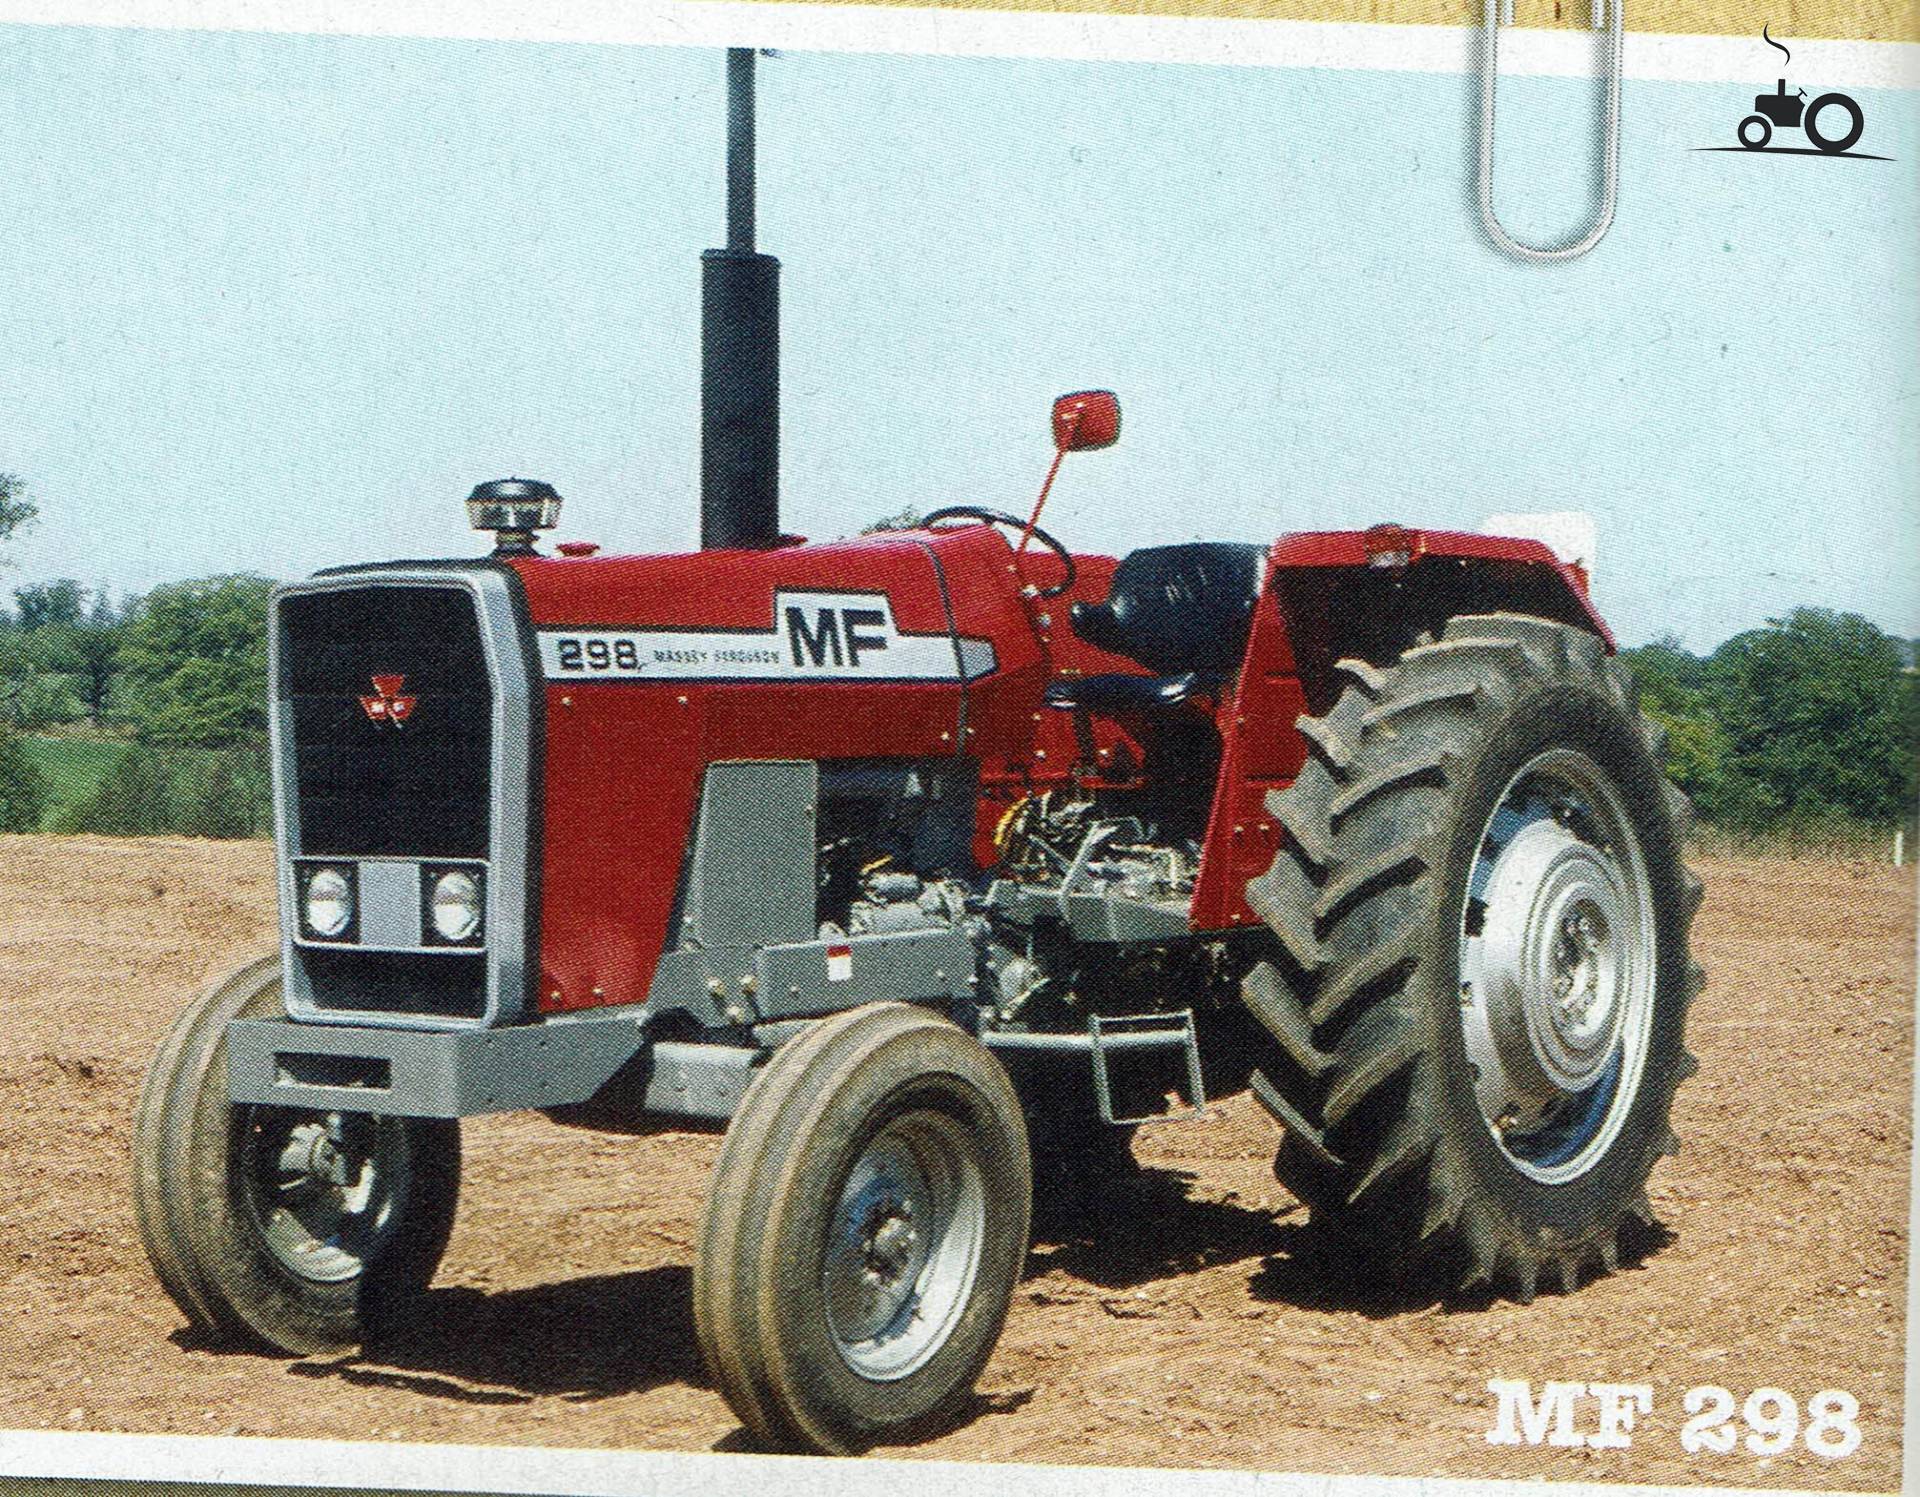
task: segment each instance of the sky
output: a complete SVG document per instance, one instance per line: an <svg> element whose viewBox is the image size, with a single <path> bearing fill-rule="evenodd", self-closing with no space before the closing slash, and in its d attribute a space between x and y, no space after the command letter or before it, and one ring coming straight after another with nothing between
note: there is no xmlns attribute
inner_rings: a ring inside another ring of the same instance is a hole
<svg viewBox="0 0 1920 1497"><path fill-rule="evenodd" d="M1063 389L1114 387L1127 411L1120 445L1068 461L1048 526L1086 551L1399 521L1471 529L1490 511L1588 509L1600 524L1596 598L1626 643L1671 631L1698 650L1800 603L1859 611L1891 631L1920 636L1920 95L1857 89L1880 162L1718 152L1769 77L1747 85L1628 81L1619 219L1595 254L1567 266L1520 266L1482 243L1471 207L1472 80L1456 74L788 54L761 64L761 241L784 261L784 517L788 529L827 538L904 507L974 502L1023 512L1046 469L1048 400ZM24 476L43 511L0 588L69 575L122 592L227 570L291 577L347 560L480 553L459 503L475 482L512 473L547 478L567 497L560 533L620 550L689 548L697 533L698 252L722 241L722 59L709 50L0 27L0 469ZM1522 77L1502 87L1501 207L1516 230L1544 236L1585 214L1593 93L1580 80Z"/></svg>

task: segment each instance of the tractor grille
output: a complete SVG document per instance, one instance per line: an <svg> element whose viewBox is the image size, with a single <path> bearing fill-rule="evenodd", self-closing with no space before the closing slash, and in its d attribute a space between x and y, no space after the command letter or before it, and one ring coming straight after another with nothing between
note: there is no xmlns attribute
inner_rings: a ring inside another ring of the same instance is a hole
<svg viewBox="0 0 1920 1497"><path fill-rule="evenodd" d="M486 858L489 853L493 700L474 595L462 587L380 585L289 596L280 605L282 697L290 713L294 802L301 852L308 857ZM375 676L405 678L394 694L414 699L403 723L371 718L361 699L378 695Z"/></svg>
<svg viewBox="0 0 1920 1497"><path fill-rule="evenodd" d="M416 949L419 915L405 910L397 926L391 908L377 920L368 894L380 885L368 860L492 862L496 796L492 782L495 686L489 671L477 593L467 586L408 582L335 587L283 595L278 608L280 761L275 765L293 839L283 856L357 862L360 903L354 935L338 948L297 942L290 949L289 1012L431 1023L486 1021L497 950L427 952ZM290 934L300 930L295 912L282 912Z"/></svg>

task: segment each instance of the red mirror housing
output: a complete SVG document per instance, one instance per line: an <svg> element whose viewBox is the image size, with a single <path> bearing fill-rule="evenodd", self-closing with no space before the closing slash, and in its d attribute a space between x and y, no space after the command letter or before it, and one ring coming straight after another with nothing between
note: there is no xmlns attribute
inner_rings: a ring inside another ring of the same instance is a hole
<svg viewBox="0 0 1920 1497"><path fill-rule="evenodd" d="M1055 445L1059 451L1085 451L1106 448L1116 443L1120 432L1121 414L1117 396L1111 391L1095 390L1071 393L1058 397L1053 405L1052 426Z"/></svg>

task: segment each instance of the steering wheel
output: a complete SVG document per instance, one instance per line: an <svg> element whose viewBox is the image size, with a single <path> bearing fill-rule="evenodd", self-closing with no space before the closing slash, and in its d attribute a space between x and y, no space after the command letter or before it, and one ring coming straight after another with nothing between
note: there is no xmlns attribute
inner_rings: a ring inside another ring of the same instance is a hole
<svg viewBox="0 0 1920 1497"><path fill-rule="evenodd" d="M1004 525L1021 532L1027 531L1027 522L1008 513L984 507L962 505L939 508L918 521L922 527L930 528L943 521L953 519L970 519L992 524ZM1064 569L1062 580L1048 587L1035 589L1034 595L1043 599L1051 599L1068 591L1077 579L1077 565L1071 553L1059 540L1035 525L1031 532L1032 538L1040 542L1059 559Z"/></svg>

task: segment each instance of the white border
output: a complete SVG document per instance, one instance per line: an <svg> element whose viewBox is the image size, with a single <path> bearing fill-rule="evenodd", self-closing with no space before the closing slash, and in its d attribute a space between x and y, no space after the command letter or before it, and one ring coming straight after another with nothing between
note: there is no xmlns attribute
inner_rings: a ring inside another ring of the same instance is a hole
<svg viewBox="0 0 1920 1497"><path fill-rule="evenodd" d="M845 52L1022 57L1458 73L1477 67L1477 27L999 11L900 5L741 3L736 0L0 0L0 22L81 26L718 47L740 45ZM1758 38L1629 32L1624 74L1642 80L1751 83L1773 77L1772 55ZM1805 81L1853 87L1920 88L1920 44L1794 39L1795 69ZM1592 74L1596 59L1592 37L1583 31L1516 27L1502 37L1503 73L1572 76Z"/></svg>
<svg viewBox="0 0 1920 1497"><path fill-rule="evenodd" d="M1920 1363L1920 1256L1916 1256L1915 1244L1920 1242L1920 1140L1910 1142L1909 1236L1907 1241L1908 1281L1904 1375L1905 1401L1901 1435L1903 1442L1903 1492L1911 1493L1920 1488L1920 1378L1915 1375ZM1920 929L1916 929L1916 969L1915 1013L1920 1019ZM1920 1062L1914 1065L1914 1110L1910 1117L1920 1123ZM1920 912L1920 888L1916 888L1916 909Z"/></svg>
<svg viewBox="0 0 1920 1497"><path fill-rule="evenodd" d="M740 44L855 53L905 53L1460 73L1477 67L1476 27L977 11L903 6L744 4L720 0L0 0L0 23L42 25L709 47ZM815 1461L765 1456L0 1430L0 1478L103 1479L441 1492L523 1493L544 1497L675 1497L688 1491L761 1497L769 1482L790 1497L895 1497L903 1481L933 1491L965 1492L1017 1478L1025 1497L1095 1497L1122 1486L1175 1484L1188 1497L1536 1497L1659 1497L1712 1491L1722 1497L1758 1496L1762 1489L1036 1466L886 1460ZM1747 83L1768 70L1749 38L1629 33L1624 74L1643 80ZM1795 40L1802 75L1825 84L1920 89L1920 44ZM1582 33L1516 27L1502 42L1502 69L1511 74L1578 76L1593 72L1594 43ZM1913 1312L1920 1295L1920 1151L1914 1152L1911 1214L1906 1431L1920 1430L1920 1317ZM1919 1440L1905 1451L1910 1489L1920 1460ZM1764 1489L1767 1497L1798 1497L1785 1489Z"/></svg>
<svg viewBox="0 0 1920 1497"><path fill-rule="evenodd" d="M1543 1492L1555 1497L1814 1497L1807 1492L1784 1489L1629 1485L1580 1482L1316 1475L1269 1472L1021 1465L886 1459L812 1459L776 1456L345 1442L288 1439L0 1431L0 1478L89 1478L303 1487L328 1486L390 1491L509 1493L551 1497L763 1497L771 1489L786 1497L897 1497L902 1488L935 1493L978 1493L1017 1481L1022 1497L1103 1497L1127 1489L1172 1489L1186 1497L1539 1497Z"/></svg>

